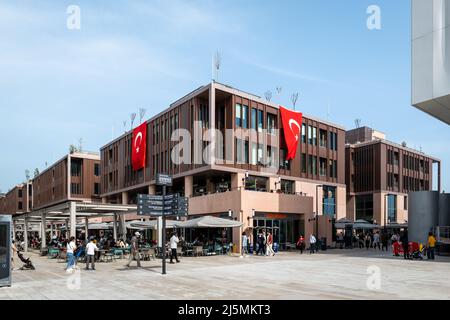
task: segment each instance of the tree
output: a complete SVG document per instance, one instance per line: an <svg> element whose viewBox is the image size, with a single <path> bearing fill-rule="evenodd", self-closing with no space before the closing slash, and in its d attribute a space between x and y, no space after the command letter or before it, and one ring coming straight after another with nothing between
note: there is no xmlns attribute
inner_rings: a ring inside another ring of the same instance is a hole
<svg viewBox="0 0 450 320"><path fill-rule="evenodd" d="M78 152L78 148L73 144L72 143L69 147L69 153L72 154L76 152Z"/></svg>
<svg viewBox="0 0 450 320"><path fill-rule="evenodd" d="M35 168L34 171L34 178L37 178L35 177L39 176L40 172L38 168Z"/></svg>

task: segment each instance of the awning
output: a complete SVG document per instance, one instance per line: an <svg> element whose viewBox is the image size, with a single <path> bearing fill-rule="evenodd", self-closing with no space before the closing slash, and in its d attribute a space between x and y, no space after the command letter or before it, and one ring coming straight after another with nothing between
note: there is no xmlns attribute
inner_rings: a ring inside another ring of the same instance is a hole
<svg viewBox="0 0 450 320"><path fill-rule="evenodd" d="M203 216L198 218L197 218L180 223L180 227L185 228L223 228L242 227L243 223L233 220L224 219L211 216Z"/></svg>
<svg viewBox="0 0 450 320"><path fill-rule="evenodd" d="M359 219L360 220L356 220L353 224L353 229L363 229L367 230L376 229L380 229L380 226L376 224L373 224L365 220Z"/></svg>

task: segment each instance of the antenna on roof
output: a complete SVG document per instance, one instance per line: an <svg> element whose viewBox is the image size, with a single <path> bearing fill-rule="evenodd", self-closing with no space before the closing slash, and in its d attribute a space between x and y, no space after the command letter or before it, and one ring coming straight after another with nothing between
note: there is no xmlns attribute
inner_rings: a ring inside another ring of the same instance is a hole
<svg viewBox="0 0 450 320"><path fill-rule="evenodd" d="M299 95L297 91L296 93L292 93L291 97L291 101L293 105L294 111L296 108L296 104L298 100Z"/></svg>
<svg viewBox="0 0 450 320"><path fill-rule="evenodd" d="M125 120L121 123L123 123L124 131L125 133L126 131L126 127L127 121Z"/></svg>
<svg viewBox="0 0 450 320"><path fill-rule="evenodd" d="M219 80L219 71L221 66L222 58L220 53L217 50L213 57L212 65L213 69L212 80L215 82Z"/></svg>
<svg viewBox="0 0 450 320"><path fill-rule="evenodd" d="M282 87L280 86L281 87L276 87L277 95L280 96L282 91Z"/></svg>
<svg viewBox="0 0 450 320"><path fill-rule="evenodd" d="M268 91L266 91L264 95L265 95L266 100L270 102L272 97L272 93L269 89Z"/></svg>
<svg viewBox="0 0 450 320"><path fill-rule="evenodd" d="M139 110L140 124L141 124L146 112L146 109L144 108L139 108Z"/></svg>
<svg viewBox="0 0 450 320"><path fill-rule="evenodd" d="M131 125L131 129L133 129L133 124L137 114L133 112L133 113L130 114Z"/></svg>
<svg viewBox="0 0 450 320"><path fill-rule="evenodd" d="M356 128L360 128L361 123L361 119L356 119L354 120Z"/></svg>

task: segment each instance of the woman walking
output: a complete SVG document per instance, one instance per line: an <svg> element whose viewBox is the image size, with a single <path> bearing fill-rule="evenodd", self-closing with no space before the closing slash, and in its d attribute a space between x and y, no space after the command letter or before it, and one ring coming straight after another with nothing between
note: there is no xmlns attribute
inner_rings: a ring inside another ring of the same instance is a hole
<svg viewBox="0 0 450 320"><path fill-rule="evenodd" d="M371 237L369 233L368 232L365 236L365 244L367 251L370 247L371 243Z"/></svg>
<svg viewBox="0 0 450 320"><path fill-rule="evenodd" d="M68 261L66 270L67 272L71 272L73 271L74 263L74 251L76 250L75 237L72 236L67 244L66 249L67 247L67 259Z"/></svg>

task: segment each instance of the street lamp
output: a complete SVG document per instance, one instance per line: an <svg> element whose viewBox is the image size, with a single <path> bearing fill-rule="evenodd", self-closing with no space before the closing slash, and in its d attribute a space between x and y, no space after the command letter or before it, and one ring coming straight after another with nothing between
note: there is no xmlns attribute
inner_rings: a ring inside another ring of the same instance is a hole
<svg viewBox="0 0 450 320"><path fill-rule="evenodd" d="M229 218L232 218L233 214L233 211L230 209L228 209L228 214Z"/></svg>
<svg viewBox="0 0 450 320"><path fill-rule="evenodd" d="M244 189L244 191L246 187L246 183L249 177L249 175L248 171L246 171L244 177L243 179L242 177L242 181Z"/></svg>

